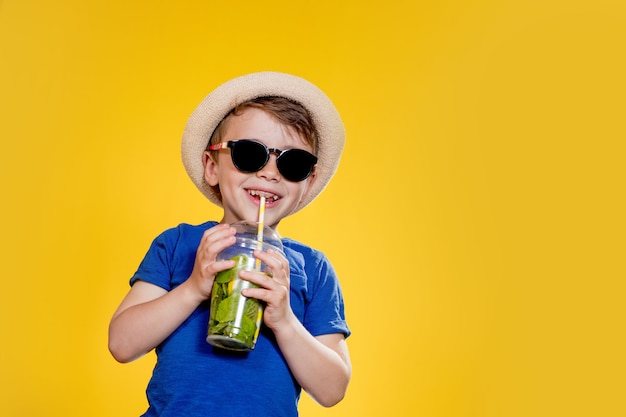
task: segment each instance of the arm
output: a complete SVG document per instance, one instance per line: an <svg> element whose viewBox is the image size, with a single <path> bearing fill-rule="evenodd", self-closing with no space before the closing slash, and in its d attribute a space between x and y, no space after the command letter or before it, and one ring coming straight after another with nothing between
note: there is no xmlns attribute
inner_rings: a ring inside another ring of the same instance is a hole
<svg viewBox="0 0 626 417"><path fill-rule="evenodd" d="M342 400L345 395L351 375L351 365L346 342L343 334L331 334L314 337L306 330L298 320L294 317L290 325L286 325L274 330L279 346L293 374L302 387L320 404L326 407L333 406Z"/></svg>
<svg viewBox="0 0 626 417"><path fill-rule="evenodd" d="M289 300L289 265L287 259L275 252L262 252L256 251L255 255L269 266L273 274L272 278L260 273L249 271L240 272L241 277L260 286L262 288L248 288L243 291L244 295L265 301L264 323L274 331L278 345L298 383L320 404L327 407L333 406L344 398L351 375L351 365L347 346L343 334L330 334L313 337L292 312Z"/></svg>
<svg viewBox="0 0 626 417"><path fill-rule="evenodd" d="M217 253L234 243L235 230L227 225L217 225L204 233L197 251L193 270L189 278L183 283L169 292L155 285L137 280L112 317L109 328L109 348L114 358L120 362L129 362L145 354L157 346L188 318L201 302L209 298L216 273L234 266L234 261L216 261Z"/></svg>
<svg viewBox="0 0 626 417"><path fill-rule="evenodd" d="M201 301L198 296L191 291L188 285L182 284L169 292L155 285L137 280L112 317L109 329L109 349L114 358L118 361L124 363L132 361L149 352L164 340L191 314Z"/></svg>

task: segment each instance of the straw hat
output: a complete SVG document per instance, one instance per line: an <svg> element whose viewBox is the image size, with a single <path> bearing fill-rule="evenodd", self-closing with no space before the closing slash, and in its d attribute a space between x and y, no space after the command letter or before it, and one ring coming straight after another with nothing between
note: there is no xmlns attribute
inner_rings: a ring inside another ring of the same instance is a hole
<svg viewBox="0 0 626 417"><path fill-rule="evenodd" d="M259 97L276 96L296 101L305 107L311 115L319 136L319 148L315 182L294 211L298 211L313 201L326 186L336 171L345 142L345 130L341 119L331 100L317 87L308 81L293 75L275 72L258 72L235 78L223 84L208 94L191 115L187 122L182 141L182 158L184 166L189 176L198 189L212 202L222 207L221 200L204 178L204 168L202 162L202 156L214 131L222 119L237 105Z"/></svg>

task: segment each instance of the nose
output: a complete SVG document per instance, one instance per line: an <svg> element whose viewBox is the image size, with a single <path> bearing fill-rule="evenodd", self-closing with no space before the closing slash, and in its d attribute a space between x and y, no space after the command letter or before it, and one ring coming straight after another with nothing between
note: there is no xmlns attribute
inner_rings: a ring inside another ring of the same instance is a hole
<svg viewBox="0 0 626 417"><path fill-rule="evenodd" d="M280 174L277 167L276 160L277 156L272 153L271 152L269 160L261 170L257 171L257 177L262 178L269 181L276 181L280 178Z"/></svg>

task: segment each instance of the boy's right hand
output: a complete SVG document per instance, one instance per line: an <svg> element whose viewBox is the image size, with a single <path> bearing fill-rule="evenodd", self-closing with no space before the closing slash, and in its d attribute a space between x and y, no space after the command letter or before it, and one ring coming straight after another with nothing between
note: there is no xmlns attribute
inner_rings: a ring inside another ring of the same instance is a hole
<svg viewBox="0 0 626 417"><path fill-rule="evenodd" d="M235 266L235 261L231 260L217 261L216 258L219 253L236 242L235 234L237 229L227 224L218 224L204 232L197 250L196 257L193 270L186 283L201 297L203 301L210 297L215 276L220 272Z"/></svg>

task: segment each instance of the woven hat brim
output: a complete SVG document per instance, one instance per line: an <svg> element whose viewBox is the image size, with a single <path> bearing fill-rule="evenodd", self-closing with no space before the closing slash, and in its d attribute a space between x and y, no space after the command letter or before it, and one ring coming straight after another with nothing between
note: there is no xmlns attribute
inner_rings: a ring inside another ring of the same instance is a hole
<svg viewBox="0 0 626 417"><path fill-rule="evenodd" d="M331 101L323 91L309 81L293 75L276 72L258 72L235 78L219 86L205 97L188 119L183 136L181 149L183 164L188 175L199 190L212 202L221 207L222 203L219 197L204 179L204 168L202 162L202 156L214 131L223 118L235 107L242 103L259 97L272 96L282 97L298 102L309 111L319 135L318 152L318 162L316 168L316 180L293 212L299 211L313 201L323 190L336 172L345 142L345 130L340 115Z"/></svg>

